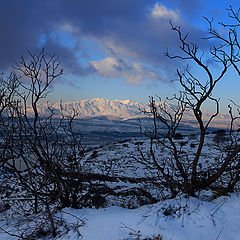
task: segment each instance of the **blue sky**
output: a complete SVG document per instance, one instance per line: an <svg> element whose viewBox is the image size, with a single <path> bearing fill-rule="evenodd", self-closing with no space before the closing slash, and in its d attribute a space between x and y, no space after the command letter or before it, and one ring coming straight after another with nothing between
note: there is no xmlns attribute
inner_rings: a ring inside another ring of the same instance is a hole
<svg viewBox="0 0 240 240"><path fill-rule="evenodd" d="M58 54L64 70L64 76L55 82L54 89L48 99L53 102L64 101L76 101L88 98L100 97L114 99L129 99L136 101L144 102L148 100L148 96L157 95L163 98L170 96L178 90L178 85L170 82L175 76L177 67L184 67L180 62L170 60L163 55L167 47L171 53L177 52L178 43L176 34L170 30L169 19L175 24L180 25L184 32L189 32L191 41L199 43L200 47L206 52L209 47L208 42L200 39L206 35L208 25L202 16L213 17L215 22L227 20L227 14L225 10L230 4L235 8L240 7L240 1L212 0L164 0L160 1L148 0L90 0L86 1L66 0L0 0L0 25L1 29L0 48L0 70L4 72L9 71L9 66L15 62L21 55L26 56L26 49L38 53L43 46L47 51ZM216 88L215 95L220 98L224 110L229 98L240 103L240 78L230 71L226 77Z"/></svg>

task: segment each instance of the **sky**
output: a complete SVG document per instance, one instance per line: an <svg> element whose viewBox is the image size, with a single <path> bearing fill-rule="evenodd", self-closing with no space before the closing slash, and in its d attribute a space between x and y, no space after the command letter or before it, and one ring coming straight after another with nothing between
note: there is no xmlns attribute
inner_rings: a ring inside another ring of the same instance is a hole
<svg viewBox="0 0 240 240"><path fill-rule="evenodd" d="M225 10L230 4L235 8L240 7L240 0L229 1L225 0L164 0L160 1L150 0L60 0L0 0L0 25L1 29L0 46L0 72L10 72L10 66L16 62L21 55L27 57L27 49L36 54L43 48L48 52L56 54L59 58L65 74L54 83L53 91L49 96L49 101L54 102L65 101L78 101L84 99L100 97L110 99L130 99L134 101L147 102L149 96L159 96L163 99L179 90L178 83L172 82L176 77L176 69L185 67L186 63L168 59L164 54L167 48L171 54L178 53L179 44L176 33L170 30L170 19L174 25L180 26L184 33L189 33L190 41L198 43L202 51L208 51L210 45L208 41L201 39L207 35L208 25L203 17L213 18L215 23L219 21L227 21L227 14ZM223 105L227 105L229 98L240 103L240 78L230 71L226 77L217 87L214 94L221 99Z"/></svg>

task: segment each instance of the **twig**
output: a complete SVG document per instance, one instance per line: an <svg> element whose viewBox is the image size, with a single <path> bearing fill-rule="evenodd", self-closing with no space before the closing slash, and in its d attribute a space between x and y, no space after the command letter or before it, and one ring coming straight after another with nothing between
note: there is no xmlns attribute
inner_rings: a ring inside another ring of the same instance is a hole
<svg viewBox="0 0 240 240"><path fill-rule="evenodd" d="M223 226L216 239L217 240L218 240L224 228Z"/></svg>
<svg viewBox="0 0 240 240"><path fill-rule="evenodd" d="M125 228L130 230L134 232L138 232L137 231L125 225L124 223L120 222L123 226Z"/></svg>
<svg viewBox="0 0 240 240"><path fill-rule="evenodd" d="M24 240L27 239L26 240L30 238L26 238L24 237L21 235L14 234L6 230L0 226L0 230L10 236L19 238Z"/></svg>
<svg viewBox="0 0 240 240"><path fill-rule="evenodd" d="M81 219L75 215L64 211L62 209L61 211L62 213L67 214L75 218L79 221L84 225L85 224L84 220Z"/></svg>
<svg viewBox="0 0 240 240"><path fill-rule="evenodd" d="M229 198L225 198L219 206L220 207L216 207L218 208L209 216L213 216L223 205L228 199Z"/></svg>

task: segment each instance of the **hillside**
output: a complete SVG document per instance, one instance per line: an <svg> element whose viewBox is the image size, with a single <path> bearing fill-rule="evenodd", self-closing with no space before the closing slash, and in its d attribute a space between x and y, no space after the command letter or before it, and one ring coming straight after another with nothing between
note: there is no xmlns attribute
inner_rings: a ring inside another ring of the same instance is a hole
<svg viewBox="0 0 240 240"><path fill-rule="evenodd" d="M60 210L54 214L54 218L58 227L57 236L54 238L50 236L44 236L49 227L44 212L36 214L31 213L27 215L23 215L23 209L27 207L26 197L25 193L21 189L17 189L14 183L14 176L11 175L6 178L1 180L7 190L2 189L2 199L3 203L10 203L11 208L4 211L0 212L0 239L13 240L21 239L17 236L32 233L38 226L40 229L36 238L27 238L30 239L46 239L63 240L68 239L75 240L79 239L88 240L192 240L194 235L194 240L210 240L214 239L223 240L235 240L239 239L240 230L239 225L239 213L240 209L239 200L239 192L219 197L215 191L203 191L199 192L198 198L187 198L183 195L179 195L174 199L163 200L153 204L149 204L133 209L128 209L125 207L139 204L138 200L131 197L123 199L111 196L106 196L107 201L100 208L96 207L79 209L67 208ZM86 153L85 158L83 159L85 167L96 173L100 173L105 171L106 166L111 164L113 171L111 176L126 177L137 177L146 176L150 173L146 170L145 165L130 160L129 156L138 156L137 148L141 148L144 154L149 147L147 141L141 142L137 142L133 140L128 141L101 147ZM215 134L209 134L206 139L205 148L202 161L209 162L219 153L219 143L216 143ZM192 135L190 136L185 136L178 144L185 143L182 147L182 151L187 152L190 157L194 154L198 140L198 135ZM122 189L134 189L137 184L124 181L114 182L106 182L107 186L114 187L120 191ZM136 186L142 186L154 196L165 194L148 183L143 183L139 182ZM159 157L167 155L167 152L161 152L160 147L156 151ZM9 188L12 192L7 196ZM12 199L12 201L7 201L7 198ZM95 163L91 167L90 163Z"/></svg>

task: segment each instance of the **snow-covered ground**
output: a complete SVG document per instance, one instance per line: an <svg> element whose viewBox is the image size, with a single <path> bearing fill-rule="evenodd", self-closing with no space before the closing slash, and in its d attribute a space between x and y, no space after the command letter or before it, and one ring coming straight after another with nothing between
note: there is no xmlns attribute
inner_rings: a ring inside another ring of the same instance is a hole
<svg viewBox="0 0 240 240"><path fill-rule="evenodd" d="M79 210L68 208L64 209L55 216L59 218L63 218L70 226L78 223L80 218L85 223L76 229L63 230L55 239L68 240L117 240L130 239L141 240L146 239L181 240L238 240L240 235L240 194L236 193L229 196L224 196L214 200L210 201L193 198L186 198L182 197L172 200L167 200L151 205L147 205L132 210L119 207L113 207L98 209L83 209ZM7 225L7 221L1 220L0 225L4 230L16 233L16 221L13 219L9 220ZM7 234L0 230L0 239L11 240L19 238ZM50 239L42 237L41 239Z"/></svg>
<svg viewBox="0 0 240 240"><path fill-rule="evenodd" d="M125 240L129 239L136 240L213 240L236 240L240 239L240 193L235 193L217 198L214 197L214 193L208 192L201 192L198 198L184 198L184 196L179 196L175 199L160 201L157 203L149 205L145 205L135 209L128 209L120 207L122 205L127 206L127 203L118 204L116 197L113 204L108 204L108 207L98 209L94 208L86 208L78 210L69 208L65 208L55 214L55 219L59 222L56 240L75 240L79 239L88 240ZM141 163L135 162L133 156L137 157L140 149L146 155L149 147L148 141L130 140L122 141L116 144L101 146L86 153L84 161L84 166L90 171L96 173L104 173L106 170L106 166L111 165L110 176L114 176L139 177L148 176L149 172ZM21 211L25 206L23 201L18 204L15 208L13 202L10 209L0 212L0 239L13 240L19 239L19 235L27 232L34 228L35 225L43 225L46 220L41 214L35 215L31 213L25 215L21 215ZM215 160L218 165L218 160L223 153L220 148L221 142L216 142L216 134L209 134L205 143L205 150L202 156L201 161L202 165L207 165ZM191 158L192 154L196 151L196 147L199 140L197 134L193 134L180 139L178 147ZM163 154L167 154L160 146L156 146L154 150L158 158L164 157ZM0 190L5 193L0 195L3 200L10 196L7 192L17 190L14 186L8 185L9 191ZM127 183L119 181L118 183L107 183L127 188L134 187L134 184ZM14 193L16 197L21 199L26 196L19 190ZM152 189L147 189L154 197L158 198L158 192ZM50 236L44 238L39 232L38 239L50 239ZM151 188L151 185L146 184L145 188ZM4 179L11 182L11 177ZM149 176L154 177L154 171ZM119 202L124 201L121 198Z"/></svg>
<svg viewBox="0 0 240 240"><path fill-rule="evenodd" d="M240 202L239 194L233 194L229 196L221 197L211 202L192 198L180 198L172 200L168 200L152 205L147 205L133 210L125 209L118 207L113 207L96 210L97 209L84 209L80 210L68 209L64 209L63 217L70 221L72 220L70 213L82 219L85 219L85 225L79 229L83 239L89 240L138 239L153 239L158 235L163 237L163 240L213 240L217 239L226 240L236 240L240 238ZM80 239L72 232L70 232L59 239Z"/></svg>

